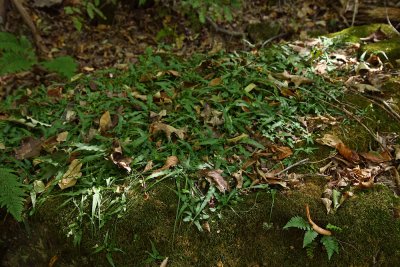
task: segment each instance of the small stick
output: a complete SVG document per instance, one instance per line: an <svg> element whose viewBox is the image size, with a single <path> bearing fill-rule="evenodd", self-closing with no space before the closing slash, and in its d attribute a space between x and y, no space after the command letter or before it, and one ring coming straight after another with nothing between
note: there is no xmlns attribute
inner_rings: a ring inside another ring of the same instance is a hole
<svg viewBox="0 0 400 267"><path fill-rule="evenodd" d="M315 231L319 234L328 236L332 235L331 231L325 229L319 226L313 222L311 218L308 204L306 204L306 213L308 221L312 227L314 231Z"/></svg>
<svg viewBox="0 0 400 267"><path fill-rule="evenodd" d="M232 31L219 27L211 18L207 16L206 19L207 22L210 23L215 30L216 32L220 32L231 36L241 37L245 37L245 33L243 32Z"/></svg>
<svg viewBox="0 0 400 267"><path fill-rule="evenodd" d="M301 160L295 163L294 164L287 167L281 171L275 174L274 177L276 177L285 172L294 167L302 164L308 161L309 159L307 158L302 160Z"/></svg>

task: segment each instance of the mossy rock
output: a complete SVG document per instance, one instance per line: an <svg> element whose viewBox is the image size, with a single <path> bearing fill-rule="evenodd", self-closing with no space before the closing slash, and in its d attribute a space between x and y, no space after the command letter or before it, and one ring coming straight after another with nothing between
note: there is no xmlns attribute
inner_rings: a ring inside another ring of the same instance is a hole
<svg viewBox="0 0 400 267"><path fill-rule="evenodd" d="M327 37L336 38L343 42L351 42L358 43L362 42L359 38L365 38L369 36L375 32L379 30L383 32L386 35L387 39L378 42L370 43L370 42L362 44L359 51L359 56L366 53L367 57L370 53L379 54L385 53L379 57L385 62L386 56L389 61L393 63L397 62L400 58L400 38L399 33L394 30L390 25L384 24L370 24L372 25L367 25L350 27L341 31L327 35Z"/></svg>
<svg viewBox="0 0 400 267"><path fill-rule="evenodd" d="M93 232L90 225L85 225L83 238L80 252L72 248L61 251L60 256L70 259L85 258L85 263L100 266L108 266L106 258L107 249L95 254L86 253L94 246L101 244L107 231L110 237L109 243L123 250L124 253L115 252L111 254L116 266L159 266L160 261L147 264L143 263L149 256L152 241L161 255L170 257L168 266L216 266L220 260L225 266L347 266L351 265L364 266L377 262L385 266L398 266L400 262L400 221L393 216L393 211L400 207L397 199L387 187L379 186L372 190L356 192L355 196L344 203L335 214L327 214L320 200L323 189L321 178L315 177L307 181L305 185L298 190L278 192L273 204L269 191L261 191L245 196L243 202L221 213L222 219L214 219L210 221L211 232L200 232L193 226L176 219L177 197L170 184L166 183L162 184L151 192L148 200L134 201L122 218L115 218L100 230ZM342 245L339 255L334 255L329 262L326 253L320 245L316 247L313 259L308 258L302 244L304 232L296 229L283 230L283 227L291 217L298 215L305 218L305 204L309 204L313 220L322 227L329 223L343 228L343 232L336 234ZM45 227L52 226L54 231L44 238L49 241L71 222L69 216L65 216L70 208L65 207L57 212L52 212L54 203L49 200L36 216L37 222L33 227ZM60 266L71 266L65 263ZM273 226L266 228L266 224Z"/></svg>
<svg viewBox="0 0 400 267"><path fill-rule="evenodd" d="M327 37L332 38L337 38L342 41L345 42L352 42L356 43L360 42L360 38L365 38L377 31L379 29L386 34L389 39L393 38L398 37L398 35L394 29L389 25L385 24L371 24L369 25L355 26L347 28L341 31L333 33L327 35Z"/></svg>

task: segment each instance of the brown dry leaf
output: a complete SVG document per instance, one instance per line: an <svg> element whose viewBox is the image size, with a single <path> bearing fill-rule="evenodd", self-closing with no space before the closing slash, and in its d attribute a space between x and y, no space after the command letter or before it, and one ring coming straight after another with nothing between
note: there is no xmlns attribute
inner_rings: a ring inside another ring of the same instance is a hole
<svg viewBox="0 0 400 267"><path fill-rule="evenodd" d="M210 183L214 183L220 192L224 193L225 191L229 191L229 186L225 179L222 176L223 170L218 169L216 170L210 170L206 172L206 179L207 177L210 182Z"/></svg>
<svg viewBox="0 0 400 267"><path fill-rule="evenodd" d="M144 172L146 172L152 169L153 167L153 161L151 160L149 161L148 161L143 171Z"/></svg>
<svg viewBox="0 0 400 267"><path fill-rule="evenodd" d="M321 200L326 208L327 212L327 214L329 214L331 210L332 206L332 200L331 200L328 198L321 198Z"/></svg>
<svg viewBox="0 0 400 267"><path fill-rule="evenodd" d="M278 74L274 74L275 77L280 78L286 79L295 84L295 88L296 88L303 84L312 84L313 82L313 80L309 79L299 75L295 75L289 74L286 70L283 72Z"/></svg>
<svg viewBox="0 0 400 267"><path fill-rule="evenodd" d="M400 159L400 145L396 145L394 146L395 150L395 159L398 160Z"/></svg>
<svg viewBox="0 0 400 267"><path fill-rule="evenodd" d="M61 179L58 184L61 189L62 190L66 189L66 188L74 186L76 183L78 178L82 176L82 173L80 172L82 165L82 163L80 163L79 159L74 159L70 164L67 171L66 172Z"/></svg>
<svg viewBox="0 0 400 267"><path fill-rule="evenodd" d="M114 164L121 168L125 169L129 174L131 172L131 168L130 165L132 161L132 158L123 156L122 148L117 140L113 144L113 153L111 153L110 158Z"/></svg>
<svg viewBox="0 0 400 267"><path fill-rule="evenodd" d="M349 148L343 143L338 143L336 146L336 148L340 155L347 160L353 163L356 163L360 161L360 159L357 153Z"/></svg>
<svg viewBox="0 0 400 267"><path fill-rule="evenodd" d="M276 158L279 160L285 159L293 154L292 150L288 147L284 146L272 146L271 148L273 152L277 153Z"/></svg>
<svg viewBox="0 0 400 267"><path fill-rule="evenodd" d="M154 171L153 173L154 173L169 169L172 167L176 166L179 162L179 159L175 156L169 156L166 160L164 165L160 168Z"/></svg>
<svg viewBox="0 0 400 267"><path fill-rule="evenodd" d="M222 82L222 78L220 77L218 77L213 79L209 82L209 86L216 86L221 84Z"/></svg>
<svg viewBox="0 0 400 267"><path fill-rule="evenodd" d="M340 143L343 143L339 138L333 135L329 134L325 134L322 138L317 138L316 141L321 144L324 145L325 145L336 148L335 147Z"/></svg>
<svg viewBox="0 0 400 267"><path fill-rule="evenodd" d="M101 116L99 124L100 128L100 132L105 132L111 128L112 124L110 113L111 112L107 111Z"/></svg>
<svg viewBox="0 0 400 267"><path fill-rule="evenodd" d="M236 183L236 187L237 189L241 189L243 186L243 178L242 174L243 170L240 170L236 172L231 175L236 179L237 185Z"/></svg>
<svg viewBox="0 0 400 267"><path fill-rule="evenodd" d="M59 142L65 142L67 139L68 135L68 131L63 131L65 132L60 132L62 133L58 134L56 140Z"/></svg>
<svg viewBox="0 0 400 267"><path fill-rule="evenodd" d="M155 122L150 125L149 130L150 134L154 134L160 131L164 132L168 140L171 140L171 136L173 132L174 133L176 134L178 138L183 140L185 136L185 131L182 129L178 129L172 126L159 122Z"/></svg>
<svg viewBox="0 0 400 267"><path fill-rule="evenodd" d="M34 157L39 156L42 149L42 140L39 140L32 137L28 137L23 140L21 146L15 150L16 159L21 160Z"/></svg>
<svg viewBox="0 0 400 267"><path fill-rule="evenodd" d="M172 75L176 77L180 77L180 73L178 71L172 70L168 70L167 72Z"/></svg>
<svg viewBox="0 0 400 267"><path fill-rule="evenodd" d="M202 229L208 232L209 234L211 231L210 226L208 222L209 221L205 221L202 225Z"/></svg>
<svg viewBox="0 0 400 267"><path fill-rule="evenodd" d="M369 151L371 152L364 152L360 153L361 156L367 160L368 160L375 163L380 163L392 160L392 159L389 153L385 151L384 151L380 153L373 151Z"/></svg>

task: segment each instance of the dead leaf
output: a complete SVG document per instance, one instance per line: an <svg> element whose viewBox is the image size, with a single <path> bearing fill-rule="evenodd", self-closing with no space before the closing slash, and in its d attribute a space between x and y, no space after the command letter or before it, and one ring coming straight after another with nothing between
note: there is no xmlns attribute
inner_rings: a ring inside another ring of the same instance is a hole
<svg viewBox="0 0 400 267"><path fill-rule="evenodd" d="M178 138L183 140L184 138L185 131L182 129L178 129L172 126L159 122L155 122L150 125L149 130L150 134L154 134L160 131L164 132L168 140L171 140L171 137L172 133L176 134Z"/></svg>
<svg viewBox="0 0 400 267"><path fill-rule="evenodd" d="M110 113L111 112L107 111L101 116L99 124L100 128L100 132L105 132L111 128L112 124Z"/></svg>
<svg viewBox="0 0 400 267"><path fill-rule="evenodd" d="M317 138L316 141L321 144L336 148L337 144L342 143L343 143L339 138L333 135L329 134L325 134L322 138Z"/></svg>
<svg viewBox="0 0 400 267"><path fill-rule="evenodd" d="M284 146L272 146L271 149L273 152L277 153L276 158L279 160L285 159L293 154L292 150L288 147Z"/></svg>
<svg viewBox="0 0 400 267"><path fill-rule="evenodd" d="M229 186L225 179L222 176L223 170L218 169L216 170L210 170L205 173L207 180L209 180L210 183L214 183L220 192L224 193L225 191L229 191Z"/></svg>
<svg viewBox="0 0 400 267"><path fill-rule="evenodd" d="M243 170L240 170L236 172L231 175L236 179L237 185L236 183L236 187L237 189L241 189L243 185L243 178L242 174Z"/></svg>
<svg viewBox="0 0 400 267"><path fill-rule="evenodd" d="M327 213L328 214L330 213L332 205L332 200L331 200L328 198L321 198L322 201L325 207L326 207Z"/></svg>
<svg viewBox="0 0 400 267"><path fill-rule="evenodd" d="M211 231L210 226L208 222L209 221L205 221L202 225L202 229L208 232L209 234Z"/></svg>
<svg viewBox="0 0 400 267"><path fill-rule="evenodd" d="M23 140L22 139L22 143L20 147L16 149L15 153L16 157L16 159L21 160L34 157L39 156L42 149L42 140L36 139L32 137L28 137Z"/></svg>
<svg viewBox="0 0 400 267"><path fill-rule="evenodd" d="M146 172L152 169L153 167L153 161L151 160L149 161L148 161L143 171L144 172Z"/></svg>
<svg viewBox="0 0 400 267"><path fill-rule="evenodd" d="M65 142L67 139L68 135L68 131L63 131L65 132L60 132L62 133L58 134L56 140L59 142Z"/></svg>
<svg viewBox="0 0 400 267"><path fill-rule="evenodd" d="M395 159L398 160L400 159L400 145L396 145L394 146L395 150Z"/></svg>
<svg viewBox="0 0 400 267"><path fill-rule="evenodd" d="M130 165L132 161L132 159L131 157L127 157L123 155L122 148L117 140L113 144L113 153L111 153L110 158L114 164L121 168L125 169L129 174L131 172L131 168Z"/></svg>
<svg viewBox="0 0 400 267"><path fill-rule="evenodd" d="M82 165L82 164L79 159L74 159L70 164L67 171L64 174L62 178L59 182L58 184L62 191L63 190L73 186L76 184L78 177L79 179L82 175L82 173L80 172Z"/></svg>
<svg viewBox="0 0 400 267"><path fill-rule="evenodd" d="M349 148L343 143L338 143L336 146L336 148L340 155L347 160L353 163L356 163L360 161L360 159L357 153Z"/></svg>
<svg viewBox="0 0 400 267"><path fill-rule="evenodd" d="M209 83L208 85L211 86L217 86L221 84L222 82L222 78L220 77L219 77L212 79Z"/></svg>
<svg viewBox="0 0 400 267"><path fill-rule="evenodd" d="M392 160L392 159L389 153L385 151L384 151L380 153L373 151L369 151L371 152L364 152L360 153L361 156L367 160L368 160L375 163L380 163Z"/></svg>
<svg viewBox="0 0 400 267"><path fill-rule="evenodd" d="M160 168L154 171L153 173L154 173L169 169L172 167L176 166L179 162L179 159L175 156L169 156L166 160L164 165Z"/></svg>

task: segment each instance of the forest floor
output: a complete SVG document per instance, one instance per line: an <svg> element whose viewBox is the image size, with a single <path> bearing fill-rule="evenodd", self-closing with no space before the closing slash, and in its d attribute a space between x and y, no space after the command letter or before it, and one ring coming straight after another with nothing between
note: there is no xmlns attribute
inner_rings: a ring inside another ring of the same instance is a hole
<svg viewBox="0 0 400 267"><path fill-rule="evenodd" d="M2 167L10 169L4 175L19 177L28 188L25 206L24 223L18 223L9 215L1 215L0 261L3 266L161 266L298 266L399 265L400 249L399 159L400 107L399 52L397 32L387 25L370 25L348 29L339 9L306 2L268 6L262 1L250 1L243 10L236 12L232 23L221 22L196 25L181 16L152 7L144 9L118 9L111 25L85 25L81 32L76 31L71 19L57 9L36 10L36 22L51 56L71 55L79 62L79 74L68 82L41 69L1 77L0 144ZM20 26L18 16L11 11L6 29L12 32L29 35L29 31ZM346 29L329 37L313 37ZM286 225L302 229L287 229ZM237 38L238 31L246 34Z"/></svg>

